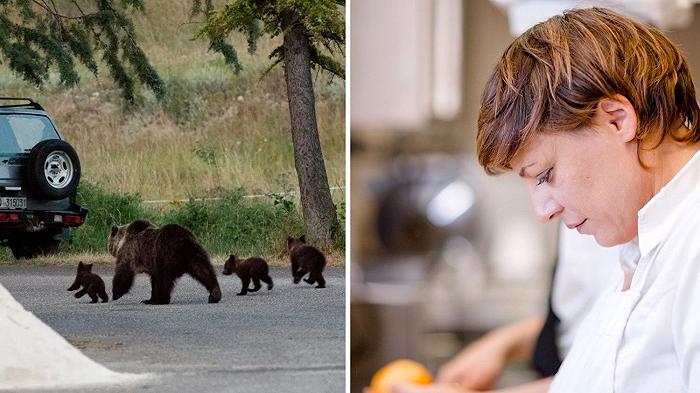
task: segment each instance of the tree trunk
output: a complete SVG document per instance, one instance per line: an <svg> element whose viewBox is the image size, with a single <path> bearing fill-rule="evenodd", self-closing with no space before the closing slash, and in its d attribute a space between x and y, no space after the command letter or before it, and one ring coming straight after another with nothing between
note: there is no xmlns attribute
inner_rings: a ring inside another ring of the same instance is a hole
<svg viewBox="0 0 700 393"><path fill-rule="evenodd" d="M284 36L284 69L291 120L291 128L294 151L295 164L299 185L304 219L309 243L328 249L332 243L332 226L336 216L330 192L317 126L315 107L315 100L311 75L309 42L303 26L295 25Z"/></svg>

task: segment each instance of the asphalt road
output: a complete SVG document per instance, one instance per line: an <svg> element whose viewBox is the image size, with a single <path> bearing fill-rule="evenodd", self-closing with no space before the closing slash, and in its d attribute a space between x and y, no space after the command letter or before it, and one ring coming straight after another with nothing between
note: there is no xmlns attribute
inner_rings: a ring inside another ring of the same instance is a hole
<svg viewBox="0 0 700 393"><path fill-rule="evenodd" d="M130 293L115 302L90 304L88 295L76 300L67 289L75 277L75 267L0 266L0 281L22 305L95 360L116 371L136 373L147 372L156 374L156 378L128 387L99 387L100 392L257 392L345 392L345 276L343 268L328 268L325 273L327 284L326 289L316 289L306 283L292 284L291 274L287 268L272 268L270 273L275 283L274 290L267 291L265 285L259 292L236 297L241 285L237 276L218 276L224 298L217 304L207 304L207 291L188 276L183 276L175 287L170 305L155 306L140 304L141 300L150 298L150 283L146 275L139 275ZM111 299L112 267L96 266L92 269L104 278ZM94 392L95 388L71 391Z"/></svg>

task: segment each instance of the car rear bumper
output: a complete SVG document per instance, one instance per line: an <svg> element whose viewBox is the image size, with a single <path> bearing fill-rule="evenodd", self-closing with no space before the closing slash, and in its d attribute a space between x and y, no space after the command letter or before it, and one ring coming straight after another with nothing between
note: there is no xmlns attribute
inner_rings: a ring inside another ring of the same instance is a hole
<svg viewBox="0 0 700 393"><path fill-rule="evenodd" d="M78 227L84 223L88 212L86 208L76 205L72 205L70 209L62 210L0 210L0 236L5 236L20 232L38 232L47 229L55 229L67 227Z"/></svg>

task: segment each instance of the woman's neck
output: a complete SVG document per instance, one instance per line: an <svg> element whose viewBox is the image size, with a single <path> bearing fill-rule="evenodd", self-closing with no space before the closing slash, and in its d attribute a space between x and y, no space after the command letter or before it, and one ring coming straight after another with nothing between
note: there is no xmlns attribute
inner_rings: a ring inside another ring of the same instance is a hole
<svg viewBox="0 0 700 393"><path fill-rule="evenodd" d="M688 162L700 149L700 143L685 143L674 140L670 135L684 135L690 131L685 126L681 126L673 133L667 134L659 146L653 149L649 150L640 149L639 153L641 160L648 168L647 170L651 183L649 187L653 195L657 194Z"/></svg>

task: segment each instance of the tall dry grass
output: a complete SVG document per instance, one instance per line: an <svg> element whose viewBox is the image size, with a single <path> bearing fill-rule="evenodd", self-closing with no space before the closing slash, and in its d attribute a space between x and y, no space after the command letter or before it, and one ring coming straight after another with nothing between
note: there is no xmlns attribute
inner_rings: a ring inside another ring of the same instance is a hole
<svg viewBox="0 0 700 393"><path fill-rule="evenodd" d="M147 89L141 88L137 106L129 107L123 102L119 92L103 67L97 80L84 69L80 69L81 84L68 90L49 83L42 91L29 85L0 64L0 87L5 95L28 96L35 98L48 110L61 130L79 153L85 179L103 188L120 192L140 194L143 199L219 196L227 190L242 187L255 193L297 190L283 72L279 67L260 81L261 72L269 66L268 54L280 40L261 39L256 55L247 54L244 37L233 37L244 70L236 76L217 54L208 52L206 42L191 40L201 24L188 22L191 0L147 0L145 14L134 17L138 41L168 86L168 96L160 104ZM314 75L319 130L330 186L344 186L345 171L344 102L344 82L324 75ZM344 200L343 192L335 192L335 201Z"/></svg>

